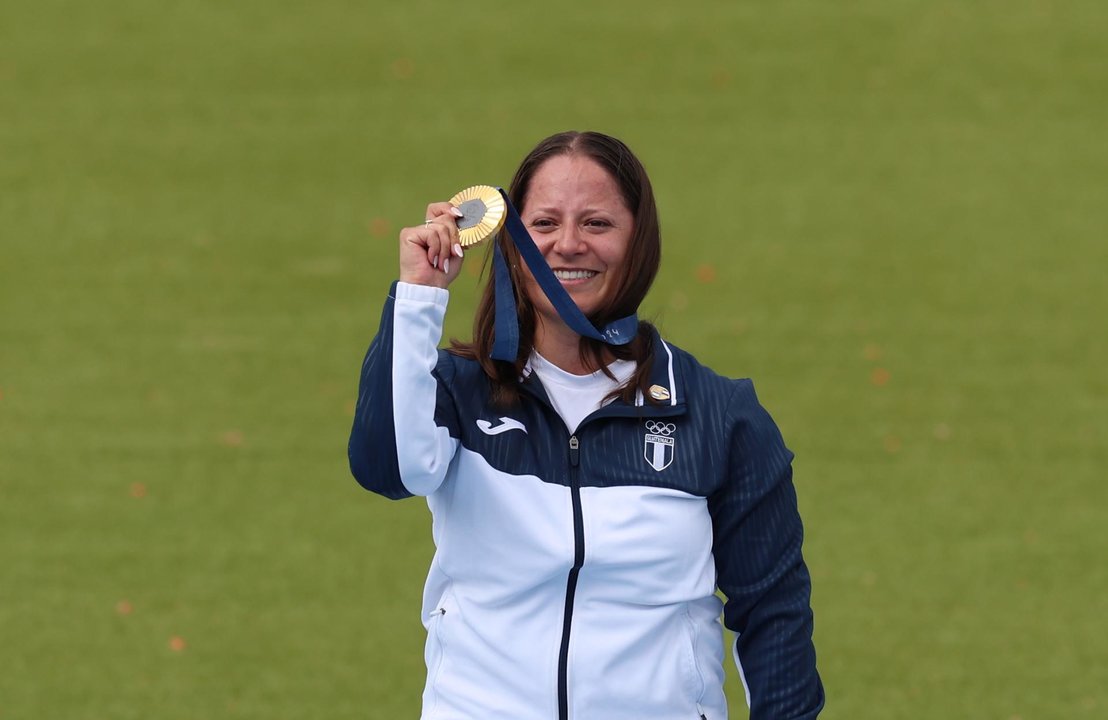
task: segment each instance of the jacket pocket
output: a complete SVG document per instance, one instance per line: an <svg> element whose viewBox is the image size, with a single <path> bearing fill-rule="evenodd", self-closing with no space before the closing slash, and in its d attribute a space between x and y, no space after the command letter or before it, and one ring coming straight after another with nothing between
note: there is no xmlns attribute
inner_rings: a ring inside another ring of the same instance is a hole
<svg viewBox="0 0 1108 720"><path fill-rule="evenodd" d="M690 679L695 716L699 720L708 720L701 705L706 690L704 676L699 663L698 643L700 630L689 613L687 603L683 615L683 619L687 636L687 650L689 659Z"/></svg>
<svg viewBox="0 0 1108 720"><path fill-rule="evenodd" d="M441 668L446 645L444 637L443 625L449 612L445 604L430 612L428 619L428 638L426 658L429 685L433 685Z"/></svg>
<svg viewBox="0 0 1108 720"><path fill-rule="evenodd" d="M424 714L429 717L437 704L438 696L438 682L444 663L449 644L446 624L451 621L454 613L454 607L447 592L443 597L436 608L427 615L426 622L428 636L425 648L425 662L427 669L426 689L424 699Z"/></svg>

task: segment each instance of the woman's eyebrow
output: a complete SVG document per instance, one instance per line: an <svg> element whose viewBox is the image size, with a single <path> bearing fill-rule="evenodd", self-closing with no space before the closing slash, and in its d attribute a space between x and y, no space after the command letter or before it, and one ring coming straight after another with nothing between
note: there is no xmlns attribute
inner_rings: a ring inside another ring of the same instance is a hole
<svg viewBox="0 0 1108 720"><path fill-rule="evenodd" d="M555 206L539 206L541 207L527 208L524 212L527 214L537 213L562 214L566 212L561 207ZM576 213L583 215L597 213L611 213L611 210L598 206L590 206L581 209Z"/></svg>

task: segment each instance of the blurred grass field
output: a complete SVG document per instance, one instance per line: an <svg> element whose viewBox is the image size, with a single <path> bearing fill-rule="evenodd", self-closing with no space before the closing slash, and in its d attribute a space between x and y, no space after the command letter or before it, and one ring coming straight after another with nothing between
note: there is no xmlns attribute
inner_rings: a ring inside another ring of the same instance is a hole
<svg viewBox="0 0 1108 720"><path fill-rule="evenodd" d="M664 269L644 309L670 339L726 374L752 377L792 447L815 587L817 649L831 718L1108 718L1108 393L1105 270L1108 266L1108 6L1098 0L661 3L655 1L503 6L499 3L181 2L18 0L0 5L0 719L417 718L423 674L419 599L431 549L427 508L418 501L391 503L362 492L349 476L344 455L359 365L394 270L397 229L422 219L423 205L475 182L506 184L520 157L541 137L566 128L605 130L628 141L650 169L663 213ZM480 262L472 257L453 294L448 333L467 337ZM732 717L746 717L736 681Z"/></svg>

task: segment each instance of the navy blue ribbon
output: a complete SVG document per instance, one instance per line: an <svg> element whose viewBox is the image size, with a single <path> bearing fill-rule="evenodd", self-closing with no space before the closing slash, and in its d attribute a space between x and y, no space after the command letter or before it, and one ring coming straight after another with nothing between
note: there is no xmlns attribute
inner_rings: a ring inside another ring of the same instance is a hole
<svg viewBox="0 0 1108 720"><path fill-rule="evenodd" d="M498 188L505 201L507 213L505 228L536 281L564 322L577 334L613 345L623 345L631 342L637 332L638 320L635 314L615 320L598 330L580 310L558 280L538 249L504 190ZM519 325L514 291L508 266L498 242L494 250L494 274L495 308L494 339L491 358L514 363L518 354L519 338Z"/></svg>

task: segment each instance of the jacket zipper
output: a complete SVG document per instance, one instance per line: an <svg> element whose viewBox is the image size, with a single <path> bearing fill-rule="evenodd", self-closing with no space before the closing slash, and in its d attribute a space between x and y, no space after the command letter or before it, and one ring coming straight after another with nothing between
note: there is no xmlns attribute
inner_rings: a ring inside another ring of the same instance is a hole
<svg viewBox="0 0 1108 720"><path fill-rule="evenodd" d="M584 558L584 542L583 521L578 473L580 442L576 435L572 435L569 440L570 485L573 517L575 550L573 565L569 572L567 580L563 627L558 666L558 692L559 720L569 720L568 697L568 656L574 598L579 574Z"/></svg>

